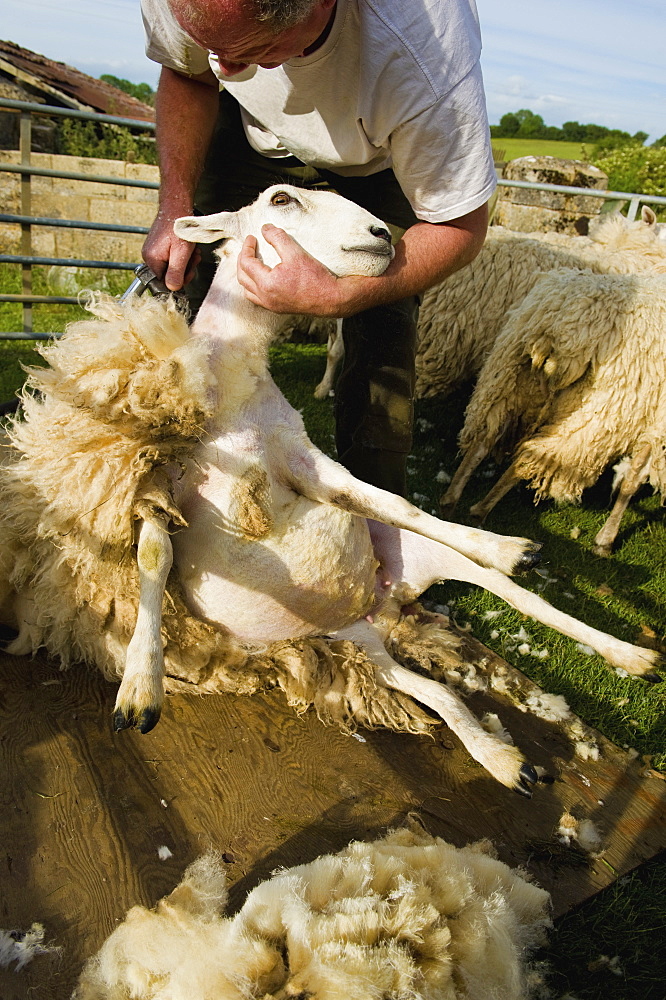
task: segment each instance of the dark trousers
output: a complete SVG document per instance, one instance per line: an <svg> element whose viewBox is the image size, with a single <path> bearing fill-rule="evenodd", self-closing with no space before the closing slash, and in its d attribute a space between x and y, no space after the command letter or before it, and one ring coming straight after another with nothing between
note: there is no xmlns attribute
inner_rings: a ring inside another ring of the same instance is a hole
<svg viewBox="0 0 666 1000"><path fill-rule="evenodd" d="M335 390L336 445L339 461L359 479L404 496L406 485L406 463L412 444L414 365L419 297L413 297L362 312L342 322L346 357ZM222 90L217 124L195 199L195 213L205 215L220 211L234 211L254 201L261 191L273 184L287 183L311 189L331 189L367 209L390 226L396 238L417 220L391 169L365 177L345 177L309 166L292 156L271 159L254 152L245 137L236 100ZM192 310L196 311L209 287L216 267L210 246L202 245L202 262L186 291Z"/></svg>

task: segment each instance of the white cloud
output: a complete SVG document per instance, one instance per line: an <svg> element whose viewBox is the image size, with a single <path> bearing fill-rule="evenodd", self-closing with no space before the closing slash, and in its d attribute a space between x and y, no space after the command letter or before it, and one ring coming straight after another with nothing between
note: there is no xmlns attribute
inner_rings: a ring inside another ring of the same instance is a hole
<svg viewBox="0 0 666 1000"><path fill-rule="evenodd" d="M533 0L528 4L520 0L477 0L484 40L483 65L490 119L497 122L503 113L527 107L543 115L547 124L561 125L566 119L597 123L633 132L644 129L654 138L666 133L666 79L663 48L666 20L661 2L635 2L628 4L622 0Z"/></svg>

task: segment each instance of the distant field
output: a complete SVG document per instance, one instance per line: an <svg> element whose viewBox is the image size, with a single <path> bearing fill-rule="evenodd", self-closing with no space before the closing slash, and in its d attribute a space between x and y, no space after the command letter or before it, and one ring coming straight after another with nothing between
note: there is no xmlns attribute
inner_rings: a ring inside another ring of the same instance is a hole
<svg viewBox="0 0 666 1000"><path fill-rule="evenodd" d="M587 152L583 154L583 145L579 142L567 142L552 140L497 138L492 140L493 150L505 152L501 159L508 161L520 157L530 155L550 155L568 159L586 159L591 155L592 147L588 147Z"/></svg>

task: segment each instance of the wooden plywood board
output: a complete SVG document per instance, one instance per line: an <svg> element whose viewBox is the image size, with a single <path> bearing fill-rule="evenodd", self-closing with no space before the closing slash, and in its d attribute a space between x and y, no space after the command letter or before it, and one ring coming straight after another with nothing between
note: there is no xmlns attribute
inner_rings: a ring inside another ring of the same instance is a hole
<svg viewBox="0 0 666 1000"><path fill-rule="evenodd" d="M160 725L147 737L131 732L114 735L110 726L116 687L82 666L63 673L46 660L0 656L0 927L27 929L35 920L45 924L47 939L62 948L59 955L38 957L20 973L0 970L0 996L5 1000L62 1000L69 997L82 964L136 902L151 905L177 883L185 866L210 846L225 852L233 908L239 907L249 890L278 866L290 866L342 848L351 839L369 839L417 810L431 832L459 845L488 836L504 862L525 867L552 893L556 915L579 903L666 846L666 784L597 734L601 755L599 761L579 761L561 727L521 712L510 703L479 692L468 700L476 714L495 710L532 761L558 775L555 785L540 787L530 802L496 784L442 726L433 739L376 731L349 737L319 723L312 713L297 717L278 692L248 698L170 696ZM553 834L564 808L595 821L606 849L601 858L589 861L558 844ZM500 663L529 688L529 681L471 639L474 656L486 655L490 666ZM173 855L163 862L158 856L159 847L167 846Z"/></svg>

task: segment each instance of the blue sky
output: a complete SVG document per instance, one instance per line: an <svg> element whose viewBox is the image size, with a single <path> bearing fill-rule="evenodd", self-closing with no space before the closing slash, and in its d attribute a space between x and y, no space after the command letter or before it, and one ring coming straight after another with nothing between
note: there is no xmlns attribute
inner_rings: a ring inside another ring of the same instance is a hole
<svg viewBox="0 0 666 1000"><path fill-rule="evenodd" d="M547 124L561 125L564 120L592 122L632 132L647 131L652 140L666 134L666 3L662 0L477 0L484 39L483 64L490 120L495 123L503 113L526 107L542 115ZM106 73L156 85L159 69L144 56L139 0L3 0L0 36L95 76Z"/></svg>

